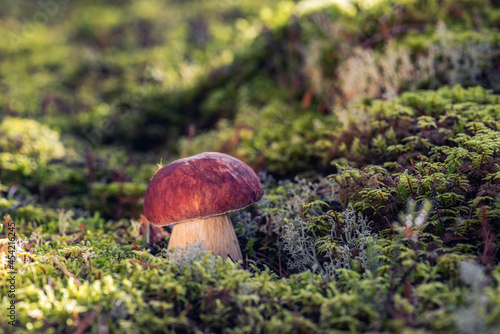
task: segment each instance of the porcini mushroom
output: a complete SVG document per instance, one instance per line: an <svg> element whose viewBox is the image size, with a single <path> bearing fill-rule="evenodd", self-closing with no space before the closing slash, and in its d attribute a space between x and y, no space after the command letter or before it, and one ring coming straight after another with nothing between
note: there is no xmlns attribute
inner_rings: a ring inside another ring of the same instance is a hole
<svg viewBox="0 0 500 334"><path fill-rule="evenodd" d="M190 157L177 160L159 169L153 177L146 191L144 202L144 213L148 220L153 224L160 226L175 224L169 241L168 250L177 247L186 248L189 244L200 243L214 254L226 259L229 255L233 261L242 260L241 250L228 213L241 209L259 200L263 194L262 186L258 177L250 167L241 161L226 154L211 152L207 152Z"/></svg>

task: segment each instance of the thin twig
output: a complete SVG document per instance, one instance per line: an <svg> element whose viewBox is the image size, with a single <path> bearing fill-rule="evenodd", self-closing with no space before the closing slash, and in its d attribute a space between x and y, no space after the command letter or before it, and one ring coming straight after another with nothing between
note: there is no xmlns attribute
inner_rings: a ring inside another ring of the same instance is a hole
<svg viewBox="0 0 500 334"><path fill-rule="evenodd" d="M84 266L76 276L77 279L83 272L87 267L88 266Z"/></svg>
<svg viewBox="0 0 500 334"><path fill-rule="evenodd" d="M101 310L101 306L99 304L94 311L84 317L79 324L75 332L75 334L82 334L86 332L89 327L94 321L94 320Z"/></svg>
<svg viewBox="0 0 500 334"><path fill-rule="evenodd" d="M70 244L71 242L75 242L76 243L86 232L85 230L81 232L76 236L70 240L69 239Z"/></svg>
<svg viewBox="0 0 500 334"><path fill-rule="evenodd" d="M73 230L65 231L64 235L70 235L81 232L83 231L80 229L77 229ZM51 241L52 239L52 237L46 237L48 238L44 238L43 241ZM54 235L56 236L62 236L63 234L64 233L60 232L56 234ZM28 240L30 242L34 242L37 240L33 238Z"/></svg>
<svg viewBox="0 0 500 334"><path fill-rule="evenodd" d="M81 287L81 284L75 276L66 269L63 265L59 263L55 256L55 253L52 251L51 253L53 261L55 266L61 270L65 275L73 279L75 283L78 287Z"/></svg>
<svg viewBox="0 0 500 334"><path fill-rule="evenodd" d="M387 217L387 216L382 217L385 218L391 230L393 235L396 235L396 233L392 225Z"/></svg>
<svg viewBox="0 0 500 334"><path fill-rule="evenodd" d="M410 30L424 31L427 26L426 24L415 24L411 25L405 25L395 26L390 28L386 31L372 35L372 36L364 41L361 45L364 49L365 48L371 47L384 40L389 36L393 37L394 36L404 33Z"/></svg>
<svg viewBox="0 0 500 334"><path fill-rule="evenodd" d="M141 265L145 266L152 269L154 268L158 268L156 266L152 265L149 264L135 259L131 259L128 261L132 262L137 263Z"/></svg>

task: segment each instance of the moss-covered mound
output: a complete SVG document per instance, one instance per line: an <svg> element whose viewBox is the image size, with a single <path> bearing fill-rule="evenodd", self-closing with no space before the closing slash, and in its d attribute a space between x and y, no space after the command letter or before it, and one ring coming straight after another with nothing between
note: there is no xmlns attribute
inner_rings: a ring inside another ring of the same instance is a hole
<svg viewBox="0 0 500 334"><path fill-rule="evenodd" d="M225 332L246 332L283 330L287 332L357 332L446 331L466 333L470 330L494 332L500 328L500 266L497 252L500 221L498 149L499 97L480 88L464 89L458 86L439 90L407 93L390 102L375 101L358 112L366 113L367 122L352 122L334 145L339 149L329 154L342 155L338 173L315 184L299 180L276 183L272 178L265 177L266 196L255 208L233 215L247 263L243 266L220 262L197 247L180 257L165 250L163 237L155 229L149 235L157 241L141 249L136 245L145 245L145 222L107 222L98 216L87 218L78 213L61 211L45 217L43 222L5 217L4 228L14 221L18 228L16 271L16 315L20 332L97 331L100 327L118 331ZM16 332L8 324L9 318L3 313L1 325L5 331ZM11 302L4 296L1 307L8 308ZM8 291L8 281L2 280L3 291Z"/></svg>
<svg viewBox="0 0 500 334"><path fill-rule="evenodd" d="M276 268L281 260L279 251L284 251L288 260L284 268L293 271L311 270L326 277L332 276L339 267L366 269L373 265L377 246L376 236L391 240L400 234L425 254L449 254L478 257L482 264L491 267L499 263L498 242L500 238L500 167L499 144L500 96L491 94L481 88L464 89L457 85L453 88L445 87L437 91L418 91L404 94L393 101L376 101L358 110L355 119L331 144L332 150L328 154L339 171L315 183L301 181L280 183L268 190L266 200L257 205L257 220L252 221L251 217L239 217L242 227L247 226L245 235L249 240L247 250L250 255L265 254L269 262ZM269 238L278 241L278 251L269 247ZM261 231L255 233L255 225L260 223Z"/></svg>

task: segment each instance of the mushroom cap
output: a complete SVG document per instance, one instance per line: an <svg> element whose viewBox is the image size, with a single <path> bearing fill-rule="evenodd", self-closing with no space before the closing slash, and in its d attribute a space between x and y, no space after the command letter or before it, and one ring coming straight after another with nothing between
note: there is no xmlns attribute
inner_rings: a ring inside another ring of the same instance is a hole
<svg viewBox="0 0 500 334"><path fill-rule="evenodd" d="M170 225L190 220L210 217L241 209L259 200L263 194L262 186L258 177L250 167L241 161L226 154L214 152L208 152L177 160L159 169L153 177L146 191L144 202L144 213L148 220L155 225Z"/></svg>

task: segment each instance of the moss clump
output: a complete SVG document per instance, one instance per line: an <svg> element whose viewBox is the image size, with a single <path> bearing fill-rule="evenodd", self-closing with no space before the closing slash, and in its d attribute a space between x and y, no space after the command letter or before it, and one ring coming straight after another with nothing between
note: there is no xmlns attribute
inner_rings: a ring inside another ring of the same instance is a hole
<svg viewBox="0 0 500 334"><path fill-rule="evenodd" d="M308 271L282 278L268 269L262 271L251 260L247 271L234 264L216 259L197 246L181 256L164 250L154 255L131 244L142 244L137 222L111 223L97 217L79 218L61 212L61 218L46 225L29 227L27 239L20 233L16 266L16 307L17 327L10 327L4 313L0 315L2 329L8 333L34 332L41 333L73 331L81 327L92 332L102 327L117 331L140 330L146 332L203 332L226 331L233 328L238 332L272 331L277 330L304 332L354 332L373 331L378 332L412 330L456 331L466 315L476 319L465 323L494 331L498 326L499 302L500 266L487 272L483 266L468 262L473 257L421 249L418 244L427 242L423 238L415 242L398 233L393 240L379 240L379 265L370 269L342 268L329 280ZM51 226L66 225L64 232L49 231ZM0 285L4 297L9 285L3 280ZM8 307L9 299L5 296L0 302L2 307ZM76 277L71 279L62 268Z"/></svg>
<svg viewBox="0 0 500 334"><path fill-rule="evenodd" d="M20 162L24 159L31 159L33 164L45 167L50 160L62 158L65 154L65 149L59 139L59 133L41 124L34 120L9 117L5 117L0 124L0 149L1 155L0 159L4 162L2 169L16 169L15 165L9 166L4 163L9 160L9 157L18 158ZM31 169L27 168L25 176L33 172L35 168Z"/></svg>

